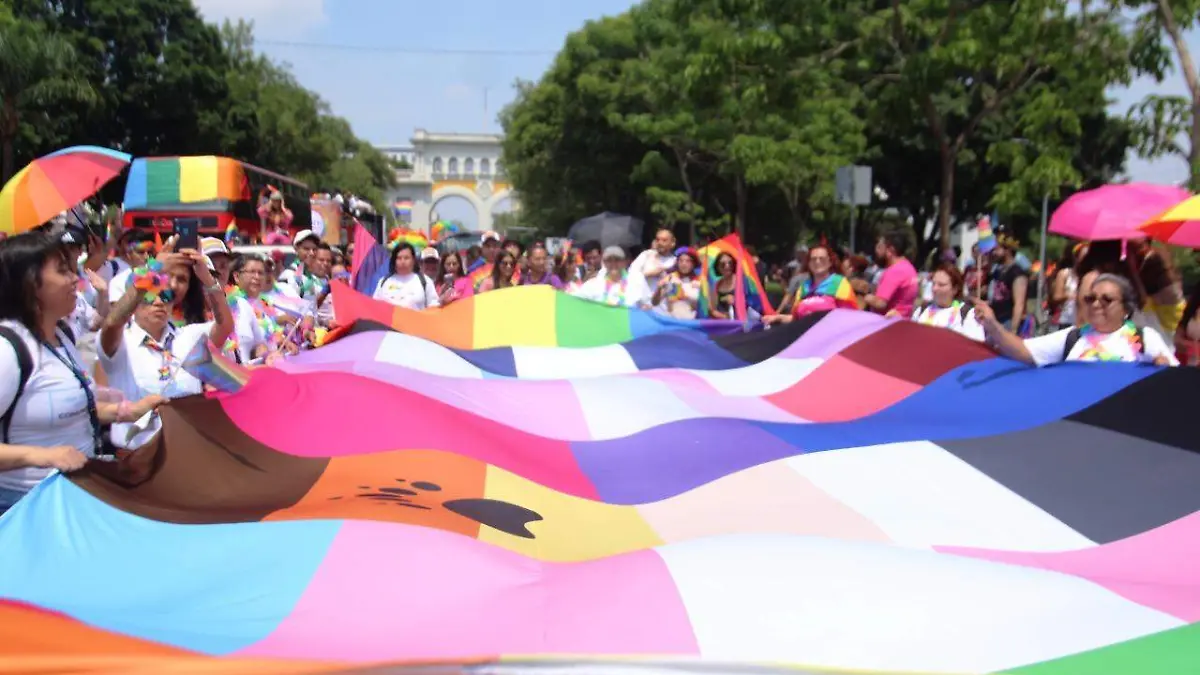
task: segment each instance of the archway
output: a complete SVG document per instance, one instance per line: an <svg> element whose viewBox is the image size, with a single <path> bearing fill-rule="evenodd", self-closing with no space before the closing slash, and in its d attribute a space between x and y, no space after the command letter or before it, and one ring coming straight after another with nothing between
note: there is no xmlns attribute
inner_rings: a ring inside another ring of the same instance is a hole
<svg viewBox="0 0 1200 675"><path fill-rule="evenodd" d="M459 195L446 195L437 199L431 206L430 225L436 219L459 222L466 230L479 230L479 212L475 205L465 198Z"/></svg>

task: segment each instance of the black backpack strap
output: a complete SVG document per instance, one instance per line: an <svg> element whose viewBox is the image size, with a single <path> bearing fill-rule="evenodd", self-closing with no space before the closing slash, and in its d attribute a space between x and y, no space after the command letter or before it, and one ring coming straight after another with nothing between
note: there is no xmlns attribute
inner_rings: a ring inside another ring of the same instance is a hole
<svg viewBox="0 0 1200 675"><path fill-rule="evenodd" d="M1062 356L1062 361L1066 361L1068 356L1075 345L1079 340L1081 336L1080 329L1077 327L1072 327L1069 331L1065 341Z"/></svg>
<svg viewBox="0 0 1200 675"><path fill-rule="evenodd" d="M26 384L32 374L33 368L32 357L25 343L15 331L6 326L0 326L0 337L10 343L16 354L19 371L19 377L17 390L11 403L0 419L0 433L2 433L2 442L6 444L9 442L9 432L16 405L23 393Z"/></svg>
<svg viewBox="0 0 1200 675"><path fill-rule="evenodd" d="M971 304L964 302L960 308L960 321L965 323L966 320L969 314L974 308Z"/></svg>

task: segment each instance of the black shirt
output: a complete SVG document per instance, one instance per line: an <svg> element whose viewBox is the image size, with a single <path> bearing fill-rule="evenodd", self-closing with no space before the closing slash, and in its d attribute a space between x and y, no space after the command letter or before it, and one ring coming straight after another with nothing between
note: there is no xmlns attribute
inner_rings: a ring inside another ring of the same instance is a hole
<svg viewBox="0 0 1200 675"><path fill-rule="evenodd" d="M1015 262L996 271L993 275L989 298L990 303L997 320L1002 323L1011 321L1014 309L1013 290L1017 279L1021 277L1028 278L1028 274Z"/></svg>

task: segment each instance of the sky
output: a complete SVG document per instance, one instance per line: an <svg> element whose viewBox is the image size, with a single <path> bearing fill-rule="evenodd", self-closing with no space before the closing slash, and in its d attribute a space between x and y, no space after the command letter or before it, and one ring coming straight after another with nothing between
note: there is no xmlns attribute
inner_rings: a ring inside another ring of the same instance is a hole
<svg viewBox="0 0 1200 675"><path fill-rule="evenodd" d="M290 66L300 82L329 102L334 112L348 120L359 136L377 145L407 145L415 128L436 132L501 132L495 114L513 98L513 84L517 79L537 80L545 71L568 34L582 27L586 21L623 12L635 3L630 0L458 0L452 2L424 0L192 0L208 21L243 18L254 22L259 51ZM1178 183L1186 177L1186 163L1178 157L1148 161L1132 156L1126 168L1131 179L1157 183ZM1127 89L1112 90L1112 109L1122 114L1149 93L1183 94L1187 89L1177 72L1161 84L1142 79ZM1200 53L1200 33L1188 36L1194 53ZM360 49L327 49L313 45L348 45ZM523 52L517 55L467 52Z"/></svg>

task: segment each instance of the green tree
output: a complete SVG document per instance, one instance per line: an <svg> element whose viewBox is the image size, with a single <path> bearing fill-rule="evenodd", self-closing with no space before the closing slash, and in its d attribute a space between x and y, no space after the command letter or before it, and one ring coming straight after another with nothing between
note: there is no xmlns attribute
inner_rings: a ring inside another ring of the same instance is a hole
<svg viewBox="0 0 1200 675"><path fill-rule="evenodd" d="M52 107L52 103L67 100L85 104L95 100L95 92L89 84L77 75L72 66L75 59L75 52L70 43L58 36L49 34L39 24L13 18L7 11L0 19L0 87L0 186L15 174L15 145L23 123L34 117L45 117L44 111Z"/></svg>
<svg viewBox="0 0 1200 675"><path fill-rule="evenodd" d="M68 136L142 155L219 153L223 146L227 127L223 111L229 99L225 78L229 63L215 27L205 24L188 0L77 0L70 3L46 0L12 0L15 16L42 22L48 32L72 43L77 54L71 69L84 81L101 84L97 106L66 105L55 111L70 128Z"/></svg>
<svg viewBox="0 0 1200 675"><path fill-rule="evenodd" d="M990 141L966 159L1007 165L1012 172L1009 182L997 186L993 205L1027 203L1031 194L1057 193L1063 185L1082 182L1073 160L1073 148L1080 141L1082 129L1078 102L1102 100L1107 85L1129 81L1129 48L1114 8L1105 6L1096 12L1086 1L1077 11L1061 0L980 3L963 0L892 0L864 25L877 42L880 64L873 79L874 120L903 123L919 118L938 157L937 225L941 244L948 247L952 220L958 203L957 178L964 156L980 138Z"/></svg>
<svg viewBox="0 0 1200 675"><path fill-rule="evenodd" d="M596 83L614 80L625 60L638 58L629 14L593 21L569 36L548 71L538 83L517 82L515 99L499 116L504 130L503 160L508 176L522 197L524 223L547 233L564 234L574 221L604 210L619 211L649 218L649 201L640 182L648 178L638 170L649 149L645 143L611 124L605 111L611 108L630 110L637 102L619 90L597 87Z"/></svg>
<svg viewBox="0 0 1200 675"><path fill-rule="evenodd" d="M1151 75L1160 82L1173 70L1172 55L1178 64L1187 89L1187 96L1150 95L1131 110L1131 118L1137 121L1139 151L1145 156L1176 155L1185 159L1189 167L1189 186L1193 191L1200 190L1200 70L1186 40L1186 34L1197 26L1200 19L1200 0L1126 0L1123 4L1135 17L1133 36L1134 44L1134 62L1143 73Z"/></svg>

